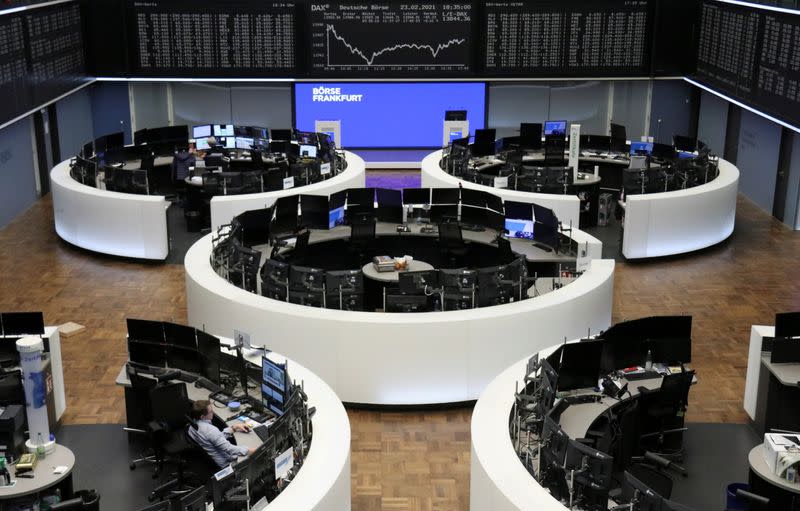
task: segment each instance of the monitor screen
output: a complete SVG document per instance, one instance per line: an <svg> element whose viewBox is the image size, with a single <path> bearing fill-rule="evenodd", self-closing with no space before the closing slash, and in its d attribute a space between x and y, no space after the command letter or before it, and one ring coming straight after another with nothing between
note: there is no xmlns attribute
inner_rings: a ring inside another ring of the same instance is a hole
<svg viewBox="0 0 800 511"><path fill-rule="evenodd" d="M199 138L195 140L195 147L198 151L199 150L205 151L210 149L207 138Z"/></svg>
<svg viewBox="0 0 800 511"><path fill-rule="evenodd" d="M44 335L44 325L43 314L40 312L18 312L14 313L6 313L2 314L2 331L5 336L40 335Z"/></svg>
<svg viewBox="0 0 800 511"><path fill-rule="evenodd" d="M165 322L163 323L165 339L166 343L190 349L197 349L196 332L194 328L188 326Z"/></svg>
<svg viewBox="0 0 800 511"><path fill-rule="evenodd" d="M235 137L231 136L228 136L228 137L220 139L219 141L224 147L228 149L232 149L236 148L236 141Z"/></svg>
<svg viewBox="0 0 800 511"><path fill-rule="evenodd" d="M192 138L196 139L201 138L206 138L212 135L211 125L201 125L199 126L194 126L192 130Z"/></svg>
<svg viewBox="0 0 800 511"><path fill-rule="evenodd" d="M271 361L271 360L265 357L262 366L262 370L263 374L262 378L264 383L269 385L277 389L285 389L285 375L284 368L280 365Z"/></svg>
<svg viewBox="0 0 800 511"><path fill-rule="evenodd" d="M630 155L648 155L652 154L653 148L653 143L648 142L632 141L630 147Z"/></svg>
<svg viewBox="0 0 800 511"><path fill-rule="evenodd" d="M566 131L567 121L563 120L564 121L546 121L544 127L544 135L547 136L557 135L566 136Z"/></svg>
<svg viewBox="0 0 800 511"><path fill-rule="evenodd" d="M402 193L403 203L407 205L412 204L430 204L431 190L430 188L405 188Z"/></svg>
<svg viewBox="0 0 800 511"><path fill-rule="evenodd" d="M165 342L163 323L159 321L143 320L139 319L127 318L127 324L128 338L131 340L152 342L157 343L161 343Z"/></svg>
<svg viewBox="0 0 800 511"><path fill-rule="evenodd" d="M220 381L219 377L221 360L220 339L216 337L200 330L196 330L198 350L204 357L204 369L203 373L205 377L216 383Z"/></svg>
<svg viewBox="0 0 800 511"><path fill-rule="evenodd" d="M514 219L506 217L505 222L505 228L508 232L508 236L513 238L534 239L534 224L533 220L519 219Z"/></svg>
<svg viewBox="0 0 800 511"><path fill-rule="evenodd" d="M604 343L599 340L564 344L561 365L558 371L558 391L565 391L597 387L601 369L601 363Z"/></svg>
<svg viewBox="0 0 800 511"><path fill-rule="evenodd" d="M316 158L317 154L317 147L314 145L300 145L299 151L301 157Z"/></svg>
<svg viewBox="0 0 800 511"><path fill-rule="evenodd" d="M153 343L131 341L129 338L128 345L129 361L151 366L164 367L166 360L166 355L164 345Z"/></svg>
<svg viewBox="0 0 800 511"><path fill-rule="evenodd" d="M460 190L457 188L432 188L432 195L431 204L439 205L446 204L459 204Z"/></svg>
<svg viewBox="0 0 800 511"><path fill-rule="evenodd" d="M24 405L26 400L22 380L22 373L18 370L14 370L0 375L0 406L5 406L15 404Z"/></svg>
<svg viewBox="0 0 800 511"><path fill-rule="evenodd" d="M505 214L507 218L526 220L534 220L532 204L512 201L505 201Z"/></svg>
<svg viewBox="0 0 800 511"><path fill-rule="evenodd" d="M339 119L344 128L338 146L367 148L390 147L439 148L442 144L442 121L447 110L466 110L471 134L484 126L486 95L486 83L405 83L295 83L295 101L296 125L298 130L313 131L317 119Z"/></svg>
<svg viewBox="0 0 800 511"><path fill-rule="evenodd" d="M785 313L777 313L775 319L775 337L800 337L800 312L789 312Z"/></svg>
<svg viewBox="0 0 800 511"><path fill-rule="evenodd" d="M239 149L251 149L253 142L253 138L239 137L234 138L235 143L235 147Z"/></svg>
<svg viewBox="0 0 800 511"><path fill-rule="evenodd" d="M223 137L234 136L234 129L232 124L224 125L218 125L214 124L213 127L213 135L219 137Z"/></svg>

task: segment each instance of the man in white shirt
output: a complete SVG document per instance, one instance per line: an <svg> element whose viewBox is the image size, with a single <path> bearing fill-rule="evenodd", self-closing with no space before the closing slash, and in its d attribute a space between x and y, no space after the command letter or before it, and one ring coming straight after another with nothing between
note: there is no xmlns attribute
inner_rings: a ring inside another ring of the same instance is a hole
<svg viewBox="0 0 800 511"><path fill-rule="evenodd" d="M198 400L193 403L190 415L197 423L197 429L189 427L189 436L201 447L205 450L219 467L223 468L236 461L238 457L252 454L256 449L234 445L228 439L237 431L248 433L250 429L246 424L235 424L221 431L212 424L213 412L212 406L208 400Z"/></svg>

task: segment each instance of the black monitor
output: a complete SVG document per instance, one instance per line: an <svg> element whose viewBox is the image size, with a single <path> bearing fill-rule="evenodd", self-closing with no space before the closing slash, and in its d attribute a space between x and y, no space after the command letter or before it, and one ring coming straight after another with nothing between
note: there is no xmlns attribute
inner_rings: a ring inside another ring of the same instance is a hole
<svg viewBox="0 0 800 511"><path fill-rule="evenodd" d="M642 354L642 341L639 339L635 339L627 337L612 337L602 340L603 348L601 364L601 372L606 374L623 369L642 365L645 361L646 353Z"/></svg>
<svg viewBox="0 0 800 511"><path fill-rule="evenodd" d="M441 286L446 289L450 288L467 289L471 289L476 285L477 279L477 274L474 270L460 269L439 269L439 278Z"/></svg>
<svg viewBox="0 0 800 511"><path fill-rule="evenodd" d="M612 483L613 469L613 457L576 440L570 438L565 458L565 467L567 471L573 470L582 472L575 481L582 486L587 486L595 490L609 491ZM604 505L606 510L608 502L606 495Z"/></svg>
<svg viewBox="0 0 800 511"><path fill-rule="evenodd" d="M562 467L565 460L567 449L569 442L569 437L552 417L548 414L544 419L540 441L542 445L542 454L545 462L554 464L559 467Z"/></svg>
<svg viewBox="0 0 800 511"><path fill-rule="evenodd" d="M240 225L241 239L242 244L249 247L266 244L269 242L269 227L273 214L272 208L262 208L264 209L249 210L240 214L237 218Z"/></svg>
<svg viewBox="0 0 800 511"><path fill-rule="evenodd" d="M467 110L446 110L445 113L445 121L467 121Z"/></svg>
<svg viewBox="0 0 800 511"><path fill-rule="evenodd" d="M363 292L363 274L361 270L354 269L352 270L327 271L325 275L326 289L328 293L338 293L339 290L346 293Z"/></svg>
<svg viewBox="0 0 800 511"><path fill-rule="evenodd" d="M347 199L348 210L353 205L366 206L370 209L374 208L375 198L375 188L352 188L347 190L348 194Z"/></svg>
<svg viewBox="0 0 800 511"><path fill-rule="evenodd" d="M463 148L465 149L469 147L469 137L464 137L462 138L454 139L451 141L451 145L458 148Z"/></svg>
<svg viewBox="0 0 800 511"><path fill-rule="evenodd" d="M800 312L788 312L784 313L777 313L775 317L775 337L800 337Z"/></svg>
<svg viewBox="0 0 800 511"><path fill-rule="evenodd" d="M143 145L148 143L149 137L147 129L141 129L134 132L133 137L134 145L138 146Z"/></svg>
<svg viewBox="0 0 800 511"><path fill-rule="evenodd" d="M462 204L471 206L484 208L487 207L489 200L490 193L481 190L477 190L466 188L461 188L461 200Z"/></svg>
<svg viewBox="0 0 800 511"><path fill-rule="evenodd" d="M165 500L160 502L146 506L146 507L138 509L137 511L172 511L172 500Z"/></svg>
<svg viewBox="0 0 800 511"><path fill-rule="evenodd" d="M176 369L197 375L204 376L205 364L202 354L195 349L190 349L171 345L167 345L165 350L166 354L167 365L169 368Z"/></svg>
<svg viewBox="0 0 800 511"><path fill-rule="evenodd" d="M329 225L329 202L327 196L307 195L300 195L301 223L305 227L316 229L327 229Z"/></svg>
<svg viewBox="0 0 800 511"><path fill-rule="evenodd" d="M105 136L106 150L111 149L118 149L124 147L124 132L117 132Z"/></svg>
<svg viewBox="0 0 800 511"><path fill-rule="evenodd" d="M173 506L173 511L206 511L206 502L208 495L208 493L206 485L202 485L197 488L182 495L177 502L177 506Z"/></svg>
<svg viewBox="0 0 800 511"><path fill-rule="evenodd" d="M485 226L487 222L487 216L489 212L488 210L482 207L474 207L463 205L461 207L460 222L464 224L480 226Z"/></svg>
<svg viewBox="0 0 800 511"><path fill-rule="evenodd" d="M687 152L692 153L697 150L697 139L690 137L677 135L673 135L673 144L676 150L682 152Z"/></svg>
<svg viewBox="0 0 800 511"><path fill-rule="evenodd" d="M423 205L431 203L431 188L404 188L402 191L403 204L408 205L415 204Z"/></svg>
<svg viewBox="0 0 800 511"><path fill-rule="evenodd" d="M202 374L207 378L215 383L219 383L220 379L220 370L221 360L220 339L201 330L196 330L198 351L203 357L204 366Z"/></svg>
<svg viewBox="0 0 800 511"><path fill-rule="evenodd" d="M496 137L496 129L492 128L486 129L476 129L474 136L474 142L476 145L483 144L494 144Z"/></svg>
<svg viewBox="0 0 800 511"><path fill-rule="evenodd" d="M401 293L408 294L430 294L432 289L438 288L439 282L438 274L437 270L422 270L424 271L402 272L399 275L398 286Z"/></svg>
<svg viewBox="0 0 800 511"><path fill-rule="evenodd" d="M650 339L659 337L672 338L691 338L692 316L684 315L686 316L655 316L640 318L624 322L617 323L601 333L599 337L605 339L625 337L639 340Z"/></svg>
<svg viewBox="0 0 800 511"><path fill-rule="evenodd" d="M2 322L2 334L6 336L44 335L44 321L42 312L10 312L8 313L3 313L0 318Z"/></svg>
<svg viewBox="0 0 800 511"><path fill-rule="evenodd" d="M653 362L665 363L671 365L678 365L688 363L692 360L691 353L692 345L690 337L656 337L645 340L642 344L642 350L646 356L647 351L651 352Z"/></svg>
<svg viewBox="0 0 800 511"><path fill-rule="evenodd" d="M674 147L666 144L654 143L652 147L651 153L652 157L661 160L670 160L675 159L677 155Z"/></svg>
<svg viewBox="0 0 800 511"><path fill-rule="evenodd" d="M626 143L627 139L626 127L622 125L611 123L610 126L610 138L616 140L620 140Z"/></svg>
<svg viewBox="0 0 800 511"><path fill-rule="evenodd" d="M399 224L403 222L403 204L401 191L392 189L377 188L376 193L377 203L376 218L381 221Z"/></svg>
<svg viewBox="0 0 800 511"><path fill-rule="evenodd" d="M22 374L20 370L13 370L0 374L0 406L7 406L13 404L25 405L26 401L22 378Z"/></svg>
<svg viewBox="0 0 800 511"><path fill-rule="evenodd" d="M504 209L504 204L502 198L496 195L489 193L487 197L487 203L486 207L491 210L499 213L503 215Z"/></svg>
<svg viewBox="0 0 800 511"><path fill-rule="evenodd" d="M771 363L800 363L800 340L783 337L784 338L775 338L772 345L771 360L770 358Z"/></svg>
<svg viewBox="0 0 800 511"><path fill-rule="evenodd" d="M536 150L541 149L542 137L542 123L520 123L520 133L519 138L521 146L526 149Z"/></svg>
<svg viewBox="0 0 800 511"><path fill-rule="evenodd" d="M90 141L84 145L82 149L81 156L84 158L91 158L94 154L93 145L93 141Z"/></svg>
<svg viewBox="0 0 800 511"><path fill-rule="evenodd" d="M325 282L325 272L323 269L298 266L291 266L289 273L289 286L291 290L312 292L321 291Z"/></svg>
<svg viewBox="0 0 800 511"><path fill-rule="evenodd" d="M387 294L385 302L386 304L386 308L385 312L394 313L423 312L430 311L430 307L428 297L420 295Z"/></svg>
<svg viewBox="0 0 800 511"><path fill-rule="evenodd" d="M434 205L430 207L430 222L434 224L450 221L457 222L458 208L457 203L452 205Z"/></svg>
<svg viewBox="0 0 800 511"><path fill-rule="evenodd" d="M580 135L580 148L583 149L605 152L611 151L611 137L598 135Z"/></svg>
<svg viewBox="0 0 800 511"><path fill-rule="evenodd" d="M190 403L187 390L186 383L179 382L158 386L150 390L150 395L152 411L154 419L160 422L165 422L172 425L184 424L190 408Z"/></svg>
<svg viewBox="0 0 800 511"><path fill-rule="evenodd" d="M566 391L597 387L601 369L601 362L604 344L600 341L587 341L565 344L563 348L563 353L560 367L558 371L558 391Z"/></svg>
<svg viewBox="0 0 800 511"><path fill-rule="evenodd" d="M196 330L192 327L166 322L163 323L165 343L190 349L197 349Z"/></svg>
<svg viewBox="0 0 800 511"><path fill-rule="evenodd" d="M261 386L262 402L267 408L278 416L282 416L285 411L285 403L288 392L287 391L290 385L286 371L286 365L277 363L273 361L266 356L262 356L262 368Z"/></svg>
<svg viewBox="0 0 800 511"><path fill-rule="evenodd" d="M622 501L626 503L637 501L635 509L638 511L662 511L662 504L664 499L651 488L635 477L629 471L625 471L622 486Z"/></svg>
<svg viewBox="0 0 800 511"><path fill-rule="evenodd" d="M343 190L330 195L328 202L328 228L332 229L337 226L345 224L345 204L347 196L347 191Z"/></svg>
<svg viewBox="0 0 800 511"><path fill-rule="evenodd" d="M128 349L129 361L155 367L164 367L166 363L165 345L153 343L133 341L128 339Z"/></svg>
<svg viewBox="0 0 800 511"><path fill-rule="evenodd" d="M163 322L130 318L126 318L129 340L140 341L144 341L154 343L164 343L165 339L164 326Z"/></svg>
<svg viewBox="0 0 800 511"><path fill-rule="evenodd" d="M270 226L271 235L287 234L296 232L298 227L298 205L299 195L292 195L290 196L280 197L276 200L275 207L275 217Z"/></svg>

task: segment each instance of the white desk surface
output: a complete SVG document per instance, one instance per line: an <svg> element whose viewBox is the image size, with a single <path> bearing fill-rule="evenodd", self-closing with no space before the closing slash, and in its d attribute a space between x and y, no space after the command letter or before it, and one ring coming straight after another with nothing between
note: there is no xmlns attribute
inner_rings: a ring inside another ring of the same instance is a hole
<svg viewBox="0 0 800 511"><path fill-rule="evenodd" d="M797 386L800 381L800 363L774 363L770 362L771 354L761 354L761 361L765 366L779 381L782 385L789 386Z"/></svg>
<svg viewBox="0 0 800 511"><path fill-rule="evenodd" d="M404 270L395 270L383 272L376 270L372 262L365 264L362 268L363 273L366 278L382 282L398 282L401 273L431 270L435 268L428 263L415 259L408 264L408 268Z"/></svg>
<svg viewBox="0 0 800 511"><path fill-rule="evenodd" d="M17 478L14 467L9 467L12 481L16 479L16 485L0 487L0 500L11 499L40 492L54 486L62 481L72 473L75 463L74 453L68 448L57 443L54 452L48 455L43 459L37 461L37 465L32 472L34 478ZM53 474L53 468L58 466L66 466L67 470L60 474Z"/></svg>
<svg viewBox="0 0 800 511"><path fill-rule="evenodd" d="M800 483L791 483L785 479L778 477L769 467L764 457L764 443L754 446L748 454L748 461L751 468L760 478L784 490L795 493L800 494Z"/></svg>

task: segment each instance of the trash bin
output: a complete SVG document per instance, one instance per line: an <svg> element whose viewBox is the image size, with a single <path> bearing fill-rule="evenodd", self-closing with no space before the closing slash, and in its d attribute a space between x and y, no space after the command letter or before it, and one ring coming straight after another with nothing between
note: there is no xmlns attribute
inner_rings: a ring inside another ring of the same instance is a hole
<svg viewBox="0 0 800 511"><path fill-rule="evenodd" d="M192 232L200 232L202 228L202 219L200 211L189 211L185 211L184 216L186 221L186 225L187 231Z"/></svg>
<svg viewBox="0 0 800 511"><path fill-rule="evenodd" d="M610 193L605 192L605 193L600 194L598 204L598 213L597 226L607 226L612 213L613 201L613 195Z"/></svg>
<svg viewBox="0 0 800 511"><path fill-rule="evenodd" d="M726 511L730 511L743 510L747 509L747 504L736 497L737 490L742 490L749 491L749 484L745 483L732 483L727 486L726 497Z"/></svg>

